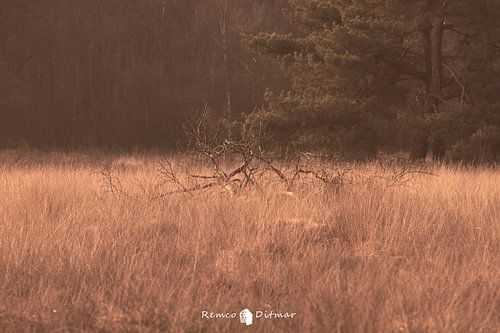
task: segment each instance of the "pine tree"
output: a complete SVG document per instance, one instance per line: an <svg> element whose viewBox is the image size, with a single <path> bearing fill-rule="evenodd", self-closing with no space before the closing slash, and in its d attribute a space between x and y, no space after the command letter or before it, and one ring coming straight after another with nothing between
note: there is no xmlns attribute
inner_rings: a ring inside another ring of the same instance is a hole
<svg viewBox="0 0 500 333"><path fill-rule="evenodd" d="M409 2L404 0L291 0L288 16L298 33L292 35L262 34L249 37L247 42L256 50L277 57L293 81L293 92L268 95L269 107L255 116L264 117L273 125L298 133L294 138L296 143L307 142L314 145L328 144L332 149L343 152L374 153L378 145L389 146L389 133L403 139L408 136L408 147L413 158L423 158L432 146L435 156L443 156L445 148L460 140L467 140L472 128L482 121L498 126L498 101L494 100L495 93L489 89L484 93L485 85L498 85L498 67L500 3L494 0L477 1L469 0L418 0ZM468 127L453 124L454 119L469 123ZM479 121L472 125L470 113L475 113ZM456 128L454 136L446 135L451 126Z"/></svg>

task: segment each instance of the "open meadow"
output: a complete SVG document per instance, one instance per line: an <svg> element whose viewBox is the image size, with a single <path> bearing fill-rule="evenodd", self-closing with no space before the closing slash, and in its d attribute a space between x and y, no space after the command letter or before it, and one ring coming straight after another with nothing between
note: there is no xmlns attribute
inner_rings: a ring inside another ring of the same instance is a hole
<svg viewBox="0 0 500 333"><path fill-rule="evenodd" d="M341 183L332 190L312 180L301 179L288 189L281 182L267 181L259 188L249 187L239 191L222 186L191 192L166 193L175 183L166 184L159 173L162 158L154 155L126 155L104 158L93 154L29 153L10 151L0 154L0 331L13 332L324 332L498 332L500 309L500 169L492 167L473 168L432 164L424 166L426 172L398 174L398 166L383 167L377 162L331 168L345 168L349 181ZM265 313L296 313L292 318L254 318L254 325L247 328L237 319L204 318L202 313L238 313L244 308ZM171 156L172 165L182 177L181 165L204 175L210 167L195 158Z"/></svg>

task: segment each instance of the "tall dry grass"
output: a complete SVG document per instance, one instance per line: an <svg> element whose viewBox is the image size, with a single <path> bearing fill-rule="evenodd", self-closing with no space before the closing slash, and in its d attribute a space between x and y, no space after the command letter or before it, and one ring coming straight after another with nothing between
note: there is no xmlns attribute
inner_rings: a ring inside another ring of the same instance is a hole
<svg viewBox="0 0 500 333"><path fill-rule="evenodd" d="M499 330L500 296L500 171L492 169L471 169L441 166L435 167L435 176L419 175L403 186L387 186L380 182L348 186L335 193L304 185L296 189L293 196L279 194L279 187L270 183L262 193L252 191L235 196L219 191L196 195L175 195L162 200L147 202L107 193L99 177L99 160L83 156L57 154L25 158L10 152L0 157L0 332L67 332L71 331L134 332L376 332L494 332ZM115 174L127 187L139 183L154 184L156 158L123 157L113 159ZM201 319L201 311L237 312L246 307L252 310L298 313L293 319L257 319L252 327L245 328L235 319ZM375 165L359 166L361 172L366 169L377 170Z"/></svg>

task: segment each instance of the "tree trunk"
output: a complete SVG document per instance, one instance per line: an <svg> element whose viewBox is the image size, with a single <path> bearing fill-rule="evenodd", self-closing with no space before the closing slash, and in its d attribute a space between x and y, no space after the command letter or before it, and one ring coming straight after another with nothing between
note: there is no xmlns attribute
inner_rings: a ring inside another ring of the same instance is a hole
<svg viewBox="0 0 500 333"><path fill-rule="evenodd" d="M227 30L227 25L228 5L227 0L224 0L222 14L220 20L220 30L222 46L223 64L224 78L224 82L226 93L226 99L224 109L224 118L229 119L231 115L232 111L232 100L230 88L230 74L228 61Z"/></svg>
<svg viewBox="0 0 500 333"><path fill-rule="evenodd" d="M428 73L430 84L429 99L431 111L438 113L440 104L442 99L441 95L442 85L443 65L442 50L444 27L444 18L440 16L433 19L430 34L430 62L431 64L430 73Z"/></svg>
<svg viewBox="0 0 500 333"><path fill-rule="evenodd" d="M426 130L418 129L411 135L410 140L410 152L409 152L411 160L418 160L426 158L429 147L429 134Z"/></svg>
<svg viewBox="0 0 500 333"><path fill-rule="evenodd" d="M432 144L433 158L435 160L439 161L444 159L445 157L446 151L446 147L444 138L439 134L435 134Z"/></svg>
<svg viewBox="0 0 500 333"><path fill-rule="evenodd" d="M430 19L427 25L422 32L423 33L425 69L424 91L425 95L425 106L422 113L422 118L427 114L438 114L442 98L443 66L443 55L444 15L444 6L433 1L428 1L427 9ZM428 150L432 148L433 144L430 139L431 133L427 130L417 130L410 139L410 157L414 159L422 159L426 157ZM436 150L443 150L441 146Z"/></svg>

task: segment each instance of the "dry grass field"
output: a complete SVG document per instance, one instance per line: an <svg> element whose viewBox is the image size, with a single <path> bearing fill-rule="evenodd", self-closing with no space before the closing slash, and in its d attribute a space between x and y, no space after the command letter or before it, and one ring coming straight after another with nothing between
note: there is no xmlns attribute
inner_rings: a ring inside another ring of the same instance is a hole
<svg viewBox="0 0 500 333"><path fill-rule="evenodd" d="M500 326L500 170L431 165L433 175L415 174L400 184L385 182L383 176L389 172L375 164L356 165L356 172L378 174L379 180L349 184L333 192L307 182L299 183L291 193L284 193L281 185L270 182L260 191L252 189L236 194L220 189L194 194L175 194L156 200L141 200L110 192L102 182L100 158L74 154L31 154L5 152L0 155L0 332L7 332L435 332L498 332ZM150 194L157 179L158 157L130 156L112 158L114 176L132 193ZM202 319L202 311L238 313L243 309L295 313L294 318L257 318L249 328L240 324L238 319ZM194 168L202 169L197 162L186 160Z"/></svg>

